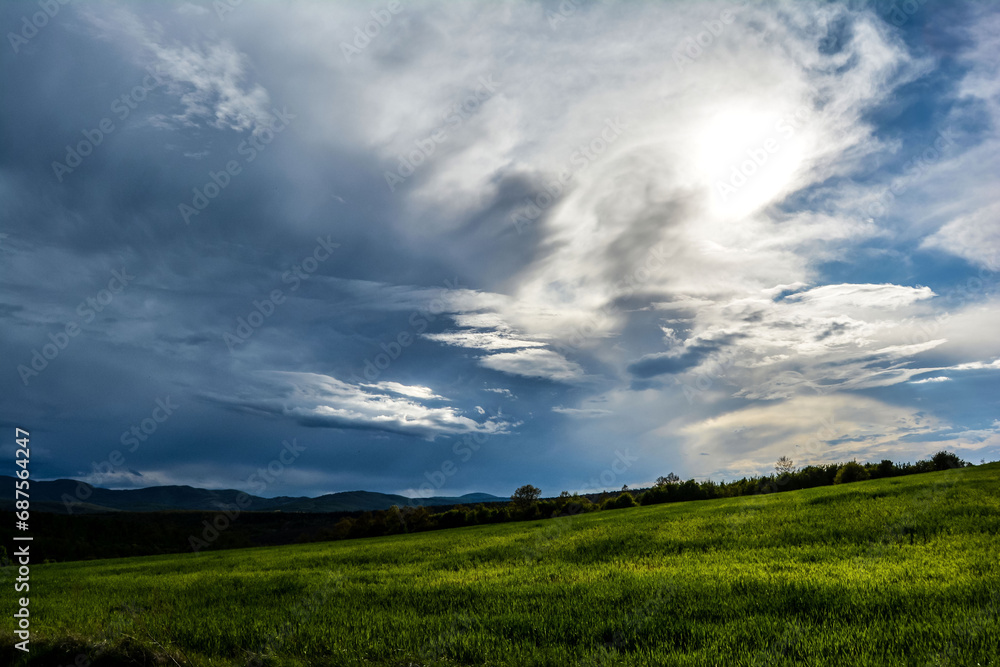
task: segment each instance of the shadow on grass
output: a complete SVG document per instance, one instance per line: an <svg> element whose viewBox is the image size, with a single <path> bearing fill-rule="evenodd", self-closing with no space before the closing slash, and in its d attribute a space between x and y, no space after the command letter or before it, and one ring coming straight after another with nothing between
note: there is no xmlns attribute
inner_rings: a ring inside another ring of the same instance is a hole
<svg viewBox="0 0 1000 667"><path fill-rule="evenodd" d="M64 639L50 642L44 641L31 641L30 652L26 653L5 642L0 647L0 663L16 667L115 667L134 666L155 667L159 666L186 667L194 664L182 656L165 651L154 651L147 645L132 637L125 637L112 645L104 644L96 645L81 639Z"/></svg>

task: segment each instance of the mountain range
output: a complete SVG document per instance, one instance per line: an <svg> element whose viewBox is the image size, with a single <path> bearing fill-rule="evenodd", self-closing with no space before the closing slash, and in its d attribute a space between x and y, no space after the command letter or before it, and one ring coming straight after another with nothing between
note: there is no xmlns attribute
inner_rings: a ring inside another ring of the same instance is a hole
<svg viewBox="0 0 1000 667"><path fill-rule="evenodd" d="M245 494L250 499L241 498L242 506L236 502L243 492L233 489L212 490L186 486L157 486L138 489L116 490L97 487L70 478L50 481L30 481L30 506L32 510L59 513L90 513L123 511L142 512L187 510L194 511L213 511L240 505L242 511L308 512L313 513L385 510L393 506L436 506L504 502L509 499L483 493L471 493L456 497L409 498L401 495L364 491L337 492L313 498L284 496L267 498ZM9 491L0 503L0 509L11 512L15 507L13 497L15 477L0 476L0 484Z"/></svg>

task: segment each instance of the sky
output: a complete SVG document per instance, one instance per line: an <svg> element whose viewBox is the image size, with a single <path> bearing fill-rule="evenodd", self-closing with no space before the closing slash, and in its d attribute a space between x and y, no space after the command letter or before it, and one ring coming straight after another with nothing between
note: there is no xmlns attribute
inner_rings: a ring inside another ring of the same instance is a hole
<svg viewBox="0 0 1000 667"><path fill-rule="evenodd" d="M3 2L0 59L0 310L2 454L14 461L13 428L29 430L35 479L75 478L112 489L177 484L300 496L361 489L417 496L486 492L504 496L530 482L546 494L643 486L666 474L719 480L770 472L781 455L801 466L851 460L915 461L945 448L972 462L1000 459L1000 128L1000 5L986 2L463 2L51 2Z"/></svg>

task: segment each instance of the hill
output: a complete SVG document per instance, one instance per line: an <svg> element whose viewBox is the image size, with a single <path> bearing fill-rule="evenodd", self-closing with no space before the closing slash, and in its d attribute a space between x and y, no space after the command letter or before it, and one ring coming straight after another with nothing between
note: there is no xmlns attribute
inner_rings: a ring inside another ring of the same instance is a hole
<svg viewBox="0 0 1000 667"><path fill-rule="evenodd" d="M50 481L31 481L32 508L38 511L79 514L118 511L141 512L158 512L174 510L216 511L237 506L237 500L243 492L236 490L210 490L187 486L157 486L138 489L113 490L96 487L70 478ZM482 493L472 493L456 497L409 498L401 495L362 491L351 491L324 495L316 498L300 497L265 498L248 494L250 504L242 508L252 511L308 512L312 513L387 510L392 506L438 506L500 502L505 502L509 499ZM4 498L0 503L0 511L11 511L15 508L13 498ZM0 476L0 484L5 488L14 488L15 477Z"/></svg>
<svg viewBox="0 0 1000 667"><path fill-rule="evenodd" d="M37 664L71 664L79 653L111 664L246 665L618 665L997 665L1000 620L1000 463L983 466L757 496L638 507L551 519L327 543L35 566L32 571L33 661ZM12 633L4 629L2 644L11 645ZM8 648L9 665L22 658Z"/></svg>

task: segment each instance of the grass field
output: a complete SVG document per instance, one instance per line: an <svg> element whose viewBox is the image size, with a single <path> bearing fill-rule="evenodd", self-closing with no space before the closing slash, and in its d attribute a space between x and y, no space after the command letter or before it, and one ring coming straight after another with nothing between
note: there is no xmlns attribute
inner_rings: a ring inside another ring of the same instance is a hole
<svg viewBox="0 0 1000 667"><path fill-rule="evenodd" d="M70 665L80 651L94 664L119 664L129 655L140 664L219 665L641 665L1000 665L1000 463L978 467L761 496L622 509L553 520L485 526L363 540L173 556L40 565L32 569L33 664ZM5 628L4 645L14 638Z"/></svg>

